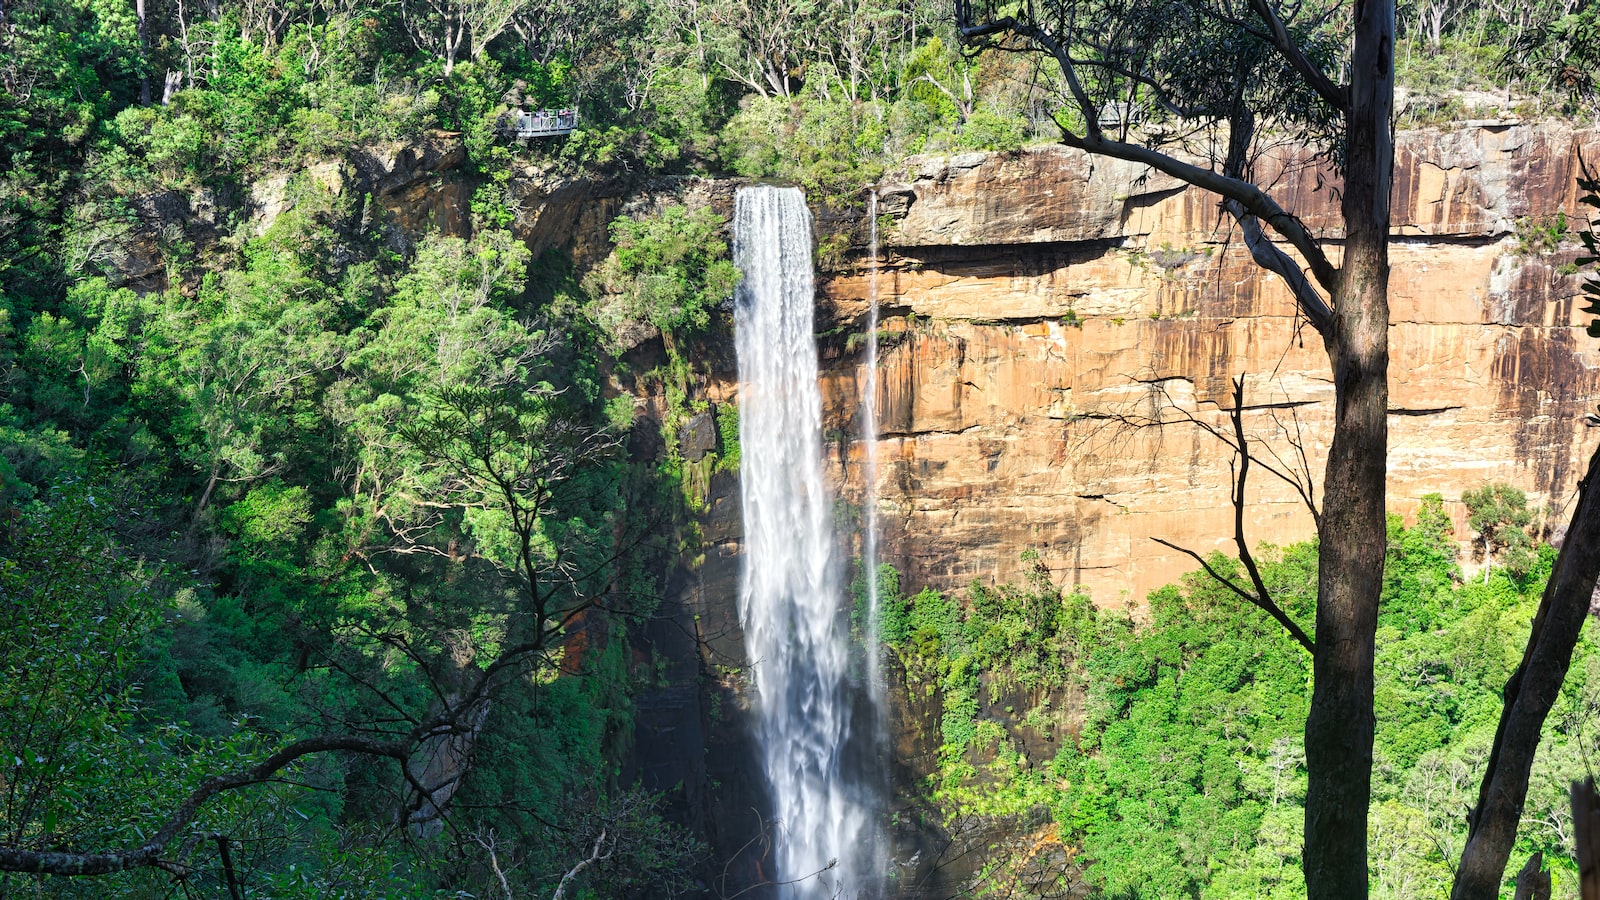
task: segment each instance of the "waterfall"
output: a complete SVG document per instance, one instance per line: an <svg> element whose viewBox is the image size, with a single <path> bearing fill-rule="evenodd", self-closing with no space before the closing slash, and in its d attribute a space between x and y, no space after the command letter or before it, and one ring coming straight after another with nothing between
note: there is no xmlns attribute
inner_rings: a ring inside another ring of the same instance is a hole
<svg viewBox="0 0 1600 900"><path fill-rule="evenodd" d="M735 304L735 333L740 385L741 494L746 542L739 607L759 699L758 735L777 820L775 882L793 882L779 890L783 898L852 898L877 895L876 782L865 770L882 762L855 748L874 731L870 725L852 733L854 691L849 679L850 639L846 599L832 525L833 503L824 486L820 396L813 319L814 292L809 214L799 189L761 186L740 189L735 201L734 256L744 276Z"/></svg>
<svg viewBox="0 0 1600 900"><path fill-rule="evenodd" d="M877 462L878 446L877 407L879 294L878 289L878 192L874 189L869 193L868 312L866 330L866 347L860 417L860 438L863 448L863 492L864 524L862 569L866 580L867 608L866 638L868 687L875 714L880 722L884 720L887 701L882 669L879 626L881 597L878 576L878 509Z"/></svg>

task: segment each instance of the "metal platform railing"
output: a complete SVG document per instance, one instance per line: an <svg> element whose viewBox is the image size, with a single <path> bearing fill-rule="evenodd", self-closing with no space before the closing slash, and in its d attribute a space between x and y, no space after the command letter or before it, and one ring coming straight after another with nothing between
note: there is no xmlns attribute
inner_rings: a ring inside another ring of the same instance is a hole
<svg viewBox="0 0 1600 900"><path fill-rule="evenodd" d="M533 112L518 112L510 121L511 130L517 138L529 138L568 135L577 129L580 116L575 108L566 110L544 110Z"/></svg>

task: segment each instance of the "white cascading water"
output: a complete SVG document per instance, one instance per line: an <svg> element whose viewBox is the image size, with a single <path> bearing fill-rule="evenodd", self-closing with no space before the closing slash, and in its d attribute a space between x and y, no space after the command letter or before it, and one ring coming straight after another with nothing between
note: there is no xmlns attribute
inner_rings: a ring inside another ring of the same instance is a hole
<svg viewBox="0 0 1600 900"><path fill-rule="evenodd" d="M777 881L785 898L852 898L876 895L875 793L845 752L852 739L852 690L849 681L850 634L831 520L834 506L824 486L820 396L813 319L814 292L810 215L799 189L758 186L740 189L735 201L734 256L743 276L735 304L735 331L740 387L741 488L745 538L740 613L760 699L758 734L777 819L776 842Z"/></svg>

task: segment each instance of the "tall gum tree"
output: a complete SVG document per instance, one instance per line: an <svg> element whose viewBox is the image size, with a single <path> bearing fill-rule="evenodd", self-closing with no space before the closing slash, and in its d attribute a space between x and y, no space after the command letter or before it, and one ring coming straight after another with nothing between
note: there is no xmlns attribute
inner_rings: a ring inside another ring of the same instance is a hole
<svg viewBox="0 0 1600 900"><path fill-rule="evenodd" d="M1385 555L1390 190L1393 165L1393 0L1304 0L1286 5L1264 0L1011 0L956 0L957 25L968 50L1042 54L1055 62L1067 103L1058 118L1065 145L1150 166L1217 195L1257 263L1285 280L1306 319L1323 339L1335 385L1334 431L1324 476L1312 696L1306 728L1307 788L1303 867L1310 900L1349 900L1368 896L1367 828L1374 734L1374 643ZM1319 238L1254 179L1254 163L1266 132L1296 136L1320 145L1341 175L1342 233ZM1192 152L1195 146L1220 148L1220 152Z"/></svg>

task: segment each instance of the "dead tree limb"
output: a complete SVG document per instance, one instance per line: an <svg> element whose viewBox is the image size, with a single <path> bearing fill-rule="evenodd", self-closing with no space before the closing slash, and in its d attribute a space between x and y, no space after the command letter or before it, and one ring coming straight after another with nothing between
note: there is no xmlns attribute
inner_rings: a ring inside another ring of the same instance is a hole
<svg viewBox="0 0 1600 900"><path fill-rule="evenodd" d="M1198 553L1160 538L1151 537L1152 541L1189 556L1196 561L1211 578L1228 588L1240 597L1266 612L1282 625L1308 653L1315 654L1315 644L1309 636L1270 599L1265 599L1241 587L1234 581L1216 570Z"/></svg>
<svg viewBox="0 0 1600 900"><path fill-rule="evenodd" d="M591 854L586 858L580 861L564 874L552 896L552 900L563 900L569 884L595 863L609 859L616 849L616 842L614 838L608 847L606 830L602 829L596 840Z"/></svg>
<svg viewBox="0 0 1600 900"><path fill-rule="evenodd" d="M1528 859L1516 878L1513 900L1550 900L1552 889L1550 874L1543 870L1542 853L1536 851Z"/></svg>
<svg viewBox="0 0 1600 900"><path fill-rule="evenodd" d="M505 895L506 900L515 900L515 896L504 870L500 864L497 851L498 845L498 834L491 828L486 834L480 833L475 833L469 836L488 854L492 871Z"/></svg>
<svg viewBox="0 0 1600 900"><path fill-rule="evenodd" d="M1271 596L1246 539L1244 515L1247 483L1252 461L1243 422L1244 402L1244 380L1242 376L1234 379L1234 402L1230 415L1233 431L1232 445L1238 458L1231 499L1234 511L1234 540L1240 561L1250 579L1251 591L1216 570L1198 553L1160 538L1151 537L1154 542L1192 557L1212 579L1228 588L1238 596L1261 609L1286 629L1308 653L1315 655L1315 642L1283 609ZM1215 433L1209 426L1202 426Z"/></svg>

